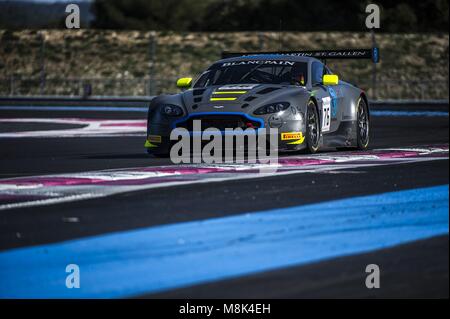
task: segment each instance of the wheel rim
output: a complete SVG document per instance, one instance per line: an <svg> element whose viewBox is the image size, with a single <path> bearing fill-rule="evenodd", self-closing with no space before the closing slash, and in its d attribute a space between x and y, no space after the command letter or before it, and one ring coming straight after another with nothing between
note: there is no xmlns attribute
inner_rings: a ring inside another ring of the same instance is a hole
<svg viewBox="0 0 450 319"><path fill-rule="evenodd" d="M311 146L315 147L318 145L319 135L318 123L316 113L313 109L311 112L308 112L308 129L311 142Z"/></svg>
<svg viewBox="0 0 450 319"><path fill-rule="evenodd" d="M369 135L369 125L367 113L364 106L361 103L358 109L358 124L359 134L362 144L365 145L367 144Z"/></svg>

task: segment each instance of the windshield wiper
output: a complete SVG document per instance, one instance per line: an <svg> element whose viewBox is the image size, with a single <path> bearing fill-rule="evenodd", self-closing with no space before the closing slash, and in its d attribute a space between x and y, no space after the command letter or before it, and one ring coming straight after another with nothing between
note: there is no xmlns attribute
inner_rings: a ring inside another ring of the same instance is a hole
<svg viewBox="0 0 450 319"><path fill-rule="evenodd" d="M259 68L265 64L259 64L253 68L243 76L241 77L240 82L245 79L249 76Z"/></svg>

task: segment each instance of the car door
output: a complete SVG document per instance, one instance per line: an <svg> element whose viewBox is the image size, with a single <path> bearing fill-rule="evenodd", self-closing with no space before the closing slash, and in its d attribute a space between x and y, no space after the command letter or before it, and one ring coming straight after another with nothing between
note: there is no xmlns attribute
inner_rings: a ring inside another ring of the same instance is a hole
<svg viewBox="0 0 450 319"><path fill-rule="evenodd" d="M321 126L323 134L328 134L337 130L340 122L338 120L340 112L339 112L342 101L341 90L339 89L339 85L323 85L323 76L326 74L332 74L330 70L322 62L314 61L311 66L312 84L313 92L319 104L319 111L321 119Z"/></svg>
<svg viewBox="0 0 450 319"><path fill-rule="evenodd" d="M330 95L331 101L331 117L332 123L336 126L336 130L339 125L340 120L337 120L341 117L342 109L344 101L340 83L336 85L328 85L327 88L328 94ZM325 64L324 69L324 74L334 74Z"/></svg>

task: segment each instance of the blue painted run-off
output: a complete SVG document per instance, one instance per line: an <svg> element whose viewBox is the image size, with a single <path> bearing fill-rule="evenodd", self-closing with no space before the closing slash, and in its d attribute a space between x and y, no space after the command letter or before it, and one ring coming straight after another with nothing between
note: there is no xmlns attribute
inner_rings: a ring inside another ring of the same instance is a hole
<svg viewBox="0 0 450 319"><path fill-rule="evenodd" d="M0 297L14 298L81 297L121 297L154 292L292 266L315 262L326 259L384 248L420 239L448 233L449 187L442 186L353 198L322 203L212 219L146 228L47 245L12 250L0 253ZM69 289L65 287L66 265L74 263L80 266L80 289Z"/></svg>
<svg viewBox="0 0 450 319"><path fill-rule="evenodd" d="M386 110L382 111L372 111L370 112L371 116L380 117L448 117L449 113L448 112L440 111L393 111Z"/></svg>

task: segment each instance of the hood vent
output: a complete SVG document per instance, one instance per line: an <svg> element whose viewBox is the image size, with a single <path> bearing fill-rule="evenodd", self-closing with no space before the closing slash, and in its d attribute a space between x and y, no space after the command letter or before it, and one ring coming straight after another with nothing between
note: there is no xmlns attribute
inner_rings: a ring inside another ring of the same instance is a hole
<svg viewBox="0 0 450 319"><path fill-rule="evenodd" d="M194 88L193 93L194 96L203 95L203 93L204 93L206 89L195 89Z"/></svg>
<svg viewBox="0 0 450 319"><path fill-rule="evenodd" d="M266 94L270 93L279 89L280 88L273 87L270 87L266 88L256 93L259 94Z"/></svg>
<svg viewBox="0 0 450 319"><path fill-rule="evenodd" d="M250 96L246 98L245 99L246 102L250 102L257 98L258 97L252 96Z"/></svg>

